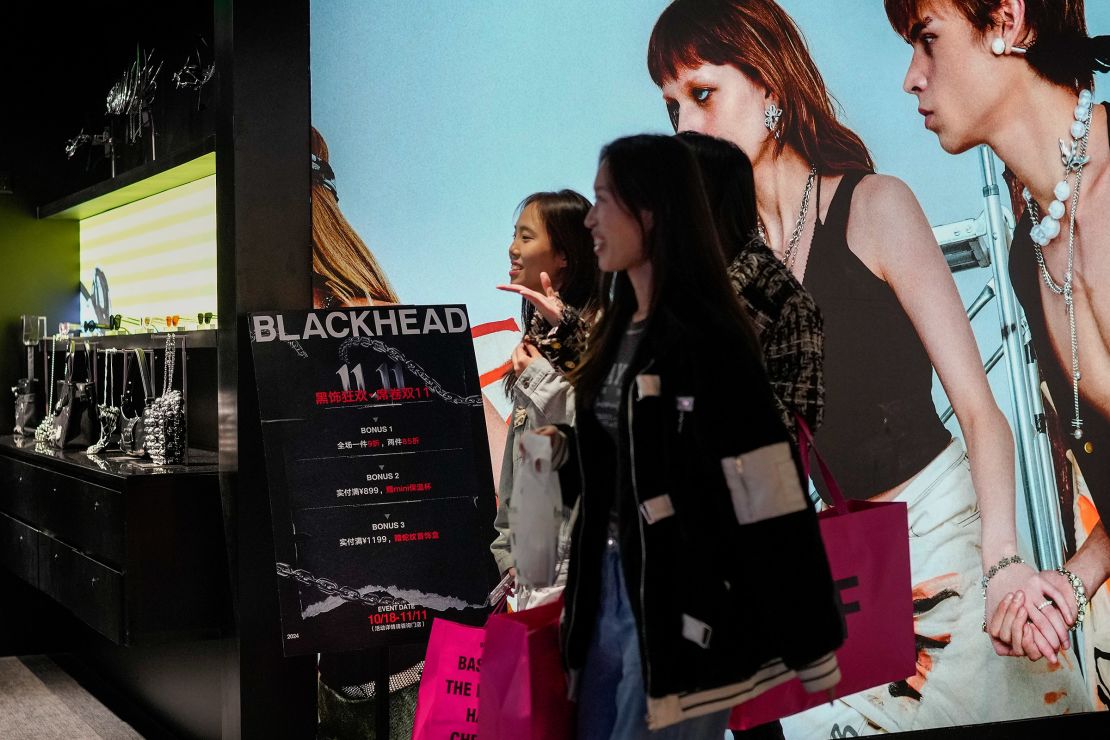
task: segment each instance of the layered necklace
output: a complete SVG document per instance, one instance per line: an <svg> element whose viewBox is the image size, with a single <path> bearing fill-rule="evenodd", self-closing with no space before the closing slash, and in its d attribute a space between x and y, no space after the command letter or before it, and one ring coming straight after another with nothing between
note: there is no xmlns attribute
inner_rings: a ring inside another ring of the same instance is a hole
<svg viewBox="0 0 1110 740"><path fill-rule="evenodd" d="M796 260L801 236L806 223L812 189L817 175L816 165L812 165L803 193L797 221L789 240L786 250L782 258L782 263L792 271ZM760 218L757 222L758 234L765 244L770 246L764 226Z"/></svg>
<svg viewBox="0 0 1110 740"><path fill-rule="evenodd" d="M1030 233L1036 258L1043 281L1053 293L1063 296L1069 329L1072 371L1073 405L1072 435L1077 440L1083 438L1083 424L1079 408L1079 383L1081 378L1073 291L1074 265L1076 245L1076 215L1078 210L1083 169L1089 161L1088 146L1092 113L1093 96L1090 90L1082 90L1079 97L1070 131L1071 144L1059 141L1061 159L1064 169L1063 179L1056 184L1053 192L1055 199L1050 203L1047 215L1039 219L1038 207L1027 187L1023 191L1023 197L1030 213L1033 226ZM1061 222L1066 214L1068 218L1068 246L1066 267L1062 283L1057 283L1048 270L1042 251L1061 231ZM1065 204L1070 196L1071 202L1070 210ZM1069 182L1074 172L1074 187Z"/></svg>

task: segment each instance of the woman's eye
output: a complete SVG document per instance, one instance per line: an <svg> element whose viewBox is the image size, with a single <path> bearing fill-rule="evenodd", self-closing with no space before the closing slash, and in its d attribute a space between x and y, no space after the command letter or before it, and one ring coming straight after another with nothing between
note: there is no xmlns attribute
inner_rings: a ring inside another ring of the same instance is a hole
<svg viewBox="0 0 1110 740"><path fill-rule="evenodd" d="M677 101L668 101L666 104L668 115L673 129L677 132L679 124L679 114L680 110Z"/></svg>
<svg viewBox="0 0 1110 740"><path fill-rule="evenodd" d="M692 92L692 98L698 103L705 103L710 96L711 90L707 88L695 88Z"/></svg>

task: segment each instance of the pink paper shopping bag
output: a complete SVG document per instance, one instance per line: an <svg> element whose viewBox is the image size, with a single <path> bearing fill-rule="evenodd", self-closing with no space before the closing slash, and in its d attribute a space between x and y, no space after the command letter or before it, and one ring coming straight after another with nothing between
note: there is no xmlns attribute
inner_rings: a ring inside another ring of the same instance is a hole
<svg viewBox="0 0 1110 740"><path fill-rule="evenodd" d="M478 706L479 674L485 630L436 618L432 626L414 720L413 740L445 740L449 738L475 738L478 731Z"/></svg>
<svg viewBox="0 0 1110 740"><path fill-rule="evenodd" d="M832 500L832 506L819 514L819 525L846 629L846 640L836 654L843 679L836 688L837 695L844 696L913 675L916 671L916 661L906 503L894 502L877 503L847 500L818 452L817 457ZM746 729L809 709L829 700L824 692L808 694L796 677L733 709L730 728ZM800 454L807 477L812 434L799 417Z"/></svg>
<svg viewBox="0 0 1110 740"><path fill-rule="evenodd" d="M567 699L567 687L559 650L559 622L563 604L561 598L554 602L518 612L493 616L487 622L482 664L479 721L480 740L568 740L574 736L574 704Z"/></svg>

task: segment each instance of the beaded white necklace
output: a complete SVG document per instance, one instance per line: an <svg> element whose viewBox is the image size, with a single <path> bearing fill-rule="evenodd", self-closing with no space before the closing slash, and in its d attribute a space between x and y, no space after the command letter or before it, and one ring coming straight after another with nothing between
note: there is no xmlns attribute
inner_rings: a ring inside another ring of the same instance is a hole
<svg viewBox="0 0 1110 740"><path fill-rule="evenodd" d="M1072 142L1067 145L1063 139L1059 140L1061 159L1064 169L1064 177L1054 188L1055 199L1050 203L1047 215L1039 219L1037 205L1027 187L1022 192L1033 223L1030 234L1043 281L1053 293L1063 296L1068 320L1072 369L1073 405L1072 434L1076 440L1083 438L1083 423L1079 409L1079 383L1081 378L1073 290L1075 247L1075 222L1079 201L1083 170L1090 160L1087 154L1092 114L1093 94L1089 89L1080 92L1070 131ZM1067 263L1063 283L1057 283L1051 275L1044 260L1042 250L1061 232L1061 221L1066 214L1069 222ZM1076 174L1074 188L1068 183L1072 173ZM1070 195L1071 199L1070 211L1064 206Z"/></svg>

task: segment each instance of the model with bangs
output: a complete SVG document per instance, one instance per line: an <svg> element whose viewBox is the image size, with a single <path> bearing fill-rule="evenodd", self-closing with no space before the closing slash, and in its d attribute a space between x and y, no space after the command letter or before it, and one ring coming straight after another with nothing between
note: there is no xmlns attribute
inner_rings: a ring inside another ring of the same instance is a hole
<svg viewBox="0 0 1110 740"><path fill-rule="evenodd" d="M898 731L1019 718L1087 708L1078 674L1069 658L1059 658L1066 670L999 659L1012 651L1008 643L983 637L981 624L1009 594L1022 593L1036 604L1065 597L1067 591L1020 562L996 571L987 588L986 612L979 594L982 575L1017 554L1013 437L988 385L972 330L947 264L916 198L901 180L878 174L862 140L838 120L834 102L794 20L772 0L675 0L657 20L648 48L648 68L661 90L675 131L699 131L734 142L747 154L753 165L761 235L815 299L825 321L825 418L816 440L850 498L908 503L919 673L782 721L787 737L810 738ZM1068 643L1067 627L1057 614L1030 610L1051 661ZM931 394L934 370L952 404L965 441L953 438L938 417ZM993 689L968 692L969 680ZM1045 695L1064 697L1048 706Z"/></svg>
<svg viewBox="0 0 1110 740"><path fill-rule="evenodd" d="M1066 441L1101 518L1090 530L1076 533L1083 544L1062 570L1044 574L1066 593L1063 602L1037 608L1061 613L1070 627L1081 618L1083 602L1110 577L1110 543L1103 524L1110 516L1110 301L1104 293L1110 274L1110 142L1107 105L1093 102L1093 72L1110 70L1110 36L1088 37L1083 0L885 0L890 24L914 49L903 89L917 98L925 127L936 134L943 149L955 154L985 143L1005 162L1018 223L1010 253L1009 271L1014 290L1024 309L1043 378L1062 419L1068 419ZM1013 643L1013 652L1038 659L1043 652L1034 629L1016 607L996 610L989 631ZM1103 682L1102 696L1110 695L1110 687Z"/></svg>

